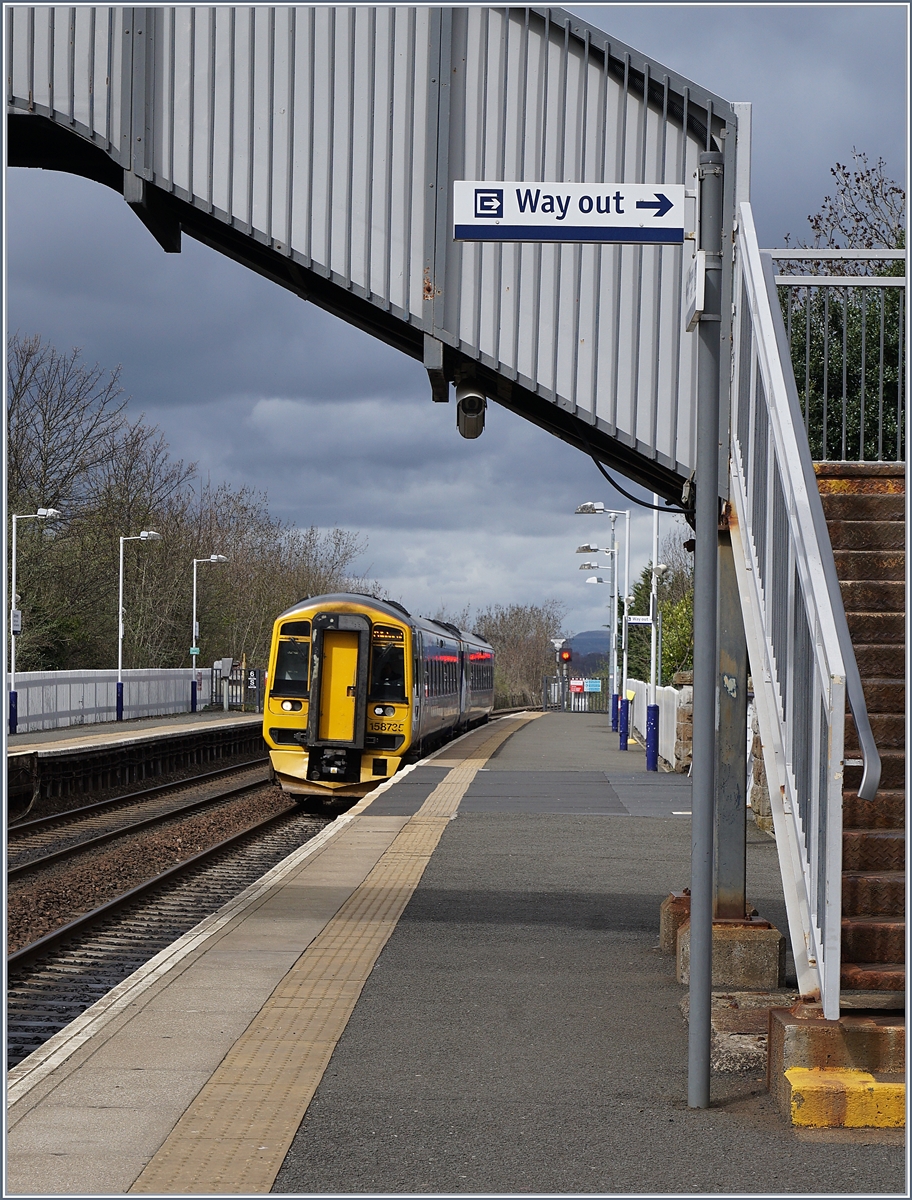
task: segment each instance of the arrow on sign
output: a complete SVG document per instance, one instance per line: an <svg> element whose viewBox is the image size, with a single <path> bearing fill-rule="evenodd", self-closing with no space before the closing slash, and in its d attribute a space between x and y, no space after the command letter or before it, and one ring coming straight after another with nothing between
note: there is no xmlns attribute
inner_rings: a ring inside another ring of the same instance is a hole
<svg viewBox="0 0 912 1200"><path fill-rule="evenodd" d="M673 203L664 194L656 193L656 201L636 201L636 209L643 209L652 208L656 210L654 214L655 217L662 217L673 207Z"/></svg>

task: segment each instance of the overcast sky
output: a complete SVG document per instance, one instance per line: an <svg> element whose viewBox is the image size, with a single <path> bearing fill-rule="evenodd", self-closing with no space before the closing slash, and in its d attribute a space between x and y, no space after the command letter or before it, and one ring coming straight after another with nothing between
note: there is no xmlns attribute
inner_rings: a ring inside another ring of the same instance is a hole
<svg viewBox="0 0 912 1200"><path fill-rule="evenodd" d="M415 612L557 598L567 607L566 633L596 628L605 621L606 590L585 585L576 545L605 537L607 520L572 515L580 500L603 499L609 507L627 508L583 455L493 404L483 437L468 443L455 433L455 405L433 405L422 367L186 237L181 255L165 255L116 194L89 181L52 172L11 170L6 181L8 328L40 333L62 350L79 345L89 363L120 365L133 410L161 426L176 457L197 461L212 478L267 489L272 512L295 524L356 529L369 543L359 566ZM753 201L761 245L781 245L784 236L809 237L807 219L830 189L829 167L850 159L854 147L885 159L894 179L906 180L906 5L900 5L575 5L571 10L653 58L730 100L753 102ZM631 560L637 571L650 555L651 513L634 510Z"/></svg>

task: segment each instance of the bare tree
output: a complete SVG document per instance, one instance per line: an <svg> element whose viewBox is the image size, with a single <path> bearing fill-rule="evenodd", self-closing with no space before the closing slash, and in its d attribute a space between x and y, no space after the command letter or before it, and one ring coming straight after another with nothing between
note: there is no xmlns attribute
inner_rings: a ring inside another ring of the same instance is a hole
<svg viewBox="0 0 912 1200"><path fill-rule="evenodd" d="M498 702L503 704L536 702L540 698L542 677L553 670L554 653L551 638L559 637L566 610L557 600L549 600L541 605L492 605L478 613L473 625L475 632L490 642L496 651L495 672L495 690Z"/></svg>

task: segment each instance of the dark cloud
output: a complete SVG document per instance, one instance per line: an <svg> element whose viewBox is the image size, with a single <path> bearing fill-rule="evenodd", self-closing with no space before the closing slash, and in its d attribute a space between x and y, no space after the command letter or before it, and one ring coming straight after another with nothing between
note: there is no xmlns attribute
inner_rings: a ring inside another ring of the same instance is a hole
<svg viewBox="0 0 912 1200"><path fill-rule="evenodd" d="M289 522L355 528L369 540L360 566L417 611L558 597L569 606L568 630L598 627L605 620L606 589L584 586L575 545L608 535L608 521L571 515L581 499L627 508L584 456L494 404L482 439L467 443L456 435L454 405L434 405L421 366L186 237L182 255L165 255L118 195L88 181L48 172L15 170L7 173L8 327L42 334L62 349L78 344L92 363L123 364L123 382L135 409L161 425L176 455L199 463L201 473L267 490L273 511ZM754 103L754 207L761 239L769 245L801 232L829 188L829 167L848 158L853 146L886 158L897 179L905 175L905 8L879 5L716 5L580 7L583 17L723 96ZM631 559L634 575L651 554L651 513L635 509Z"/></svg>

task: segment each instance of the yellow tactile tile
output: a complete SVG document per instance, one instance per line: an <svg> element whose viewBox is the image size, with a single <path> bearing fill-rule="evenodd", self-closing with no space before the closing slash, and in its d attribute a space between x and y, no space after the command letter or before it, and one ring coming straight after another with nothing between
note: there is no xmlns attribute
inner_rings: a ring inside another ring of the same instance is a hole
<svg viewBox="0 0 912 1200"><path fill-rule="evenodd" d="M535 715L512 721L464 748L469 757L456 764L400 832L361 884L283 978L130 1189L132 1193L185 1194L251 1194L268 1192L368 977L414 891L442 835L476 773L497 746Z"/></svg>

